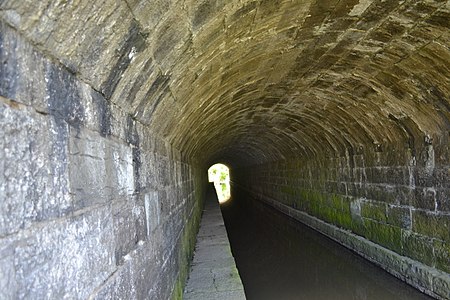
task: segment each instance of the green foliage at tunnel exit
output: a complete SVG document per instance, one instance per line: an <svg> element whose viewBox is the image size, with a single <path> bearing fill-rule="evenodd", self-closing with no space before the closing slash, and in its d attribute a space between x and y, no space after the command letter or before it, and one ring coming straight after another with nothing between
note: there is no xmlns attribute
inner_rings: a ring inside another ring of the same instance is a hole
<svg viewBox="0 0 450 300"><path fill-rule="evenodd" d="M209 182L214 182L215 189L220 203L226 202L230 198L231 194L230 187L230 182L229 184L230 179L229 168L222 164L215 164L209 168L208 173L208 178Z"/></svg>

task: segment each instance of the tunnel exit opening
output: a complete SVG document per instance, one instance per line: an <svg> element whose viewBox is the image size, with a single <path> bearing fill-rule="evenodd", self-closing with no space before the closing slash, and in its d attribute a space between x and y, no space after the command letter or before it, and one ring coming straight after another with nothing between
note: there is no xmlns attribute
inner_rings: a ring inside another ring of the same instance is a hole
<svg viewBox="0 0 450 300"><path fill-rule="evenodd" d="M209 182L214 182L214 184L216 191L219 203L221 204L226 202L231 198L230 178L229 169L226 165L218 163L211 166L208 170L208 178Z"/></svg>

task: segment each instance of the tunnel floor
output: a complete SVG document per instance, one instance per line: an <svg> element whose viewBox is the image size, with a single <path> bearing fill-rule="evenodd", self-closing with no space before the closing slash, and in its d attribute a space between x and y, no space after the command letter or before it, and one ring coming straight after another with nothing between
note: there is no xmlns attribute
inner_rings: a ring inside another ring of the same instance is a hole
<svg viewBox="0 0 450 300"><path fill-rule="evenodd" d="M229 201L221 205L221 208L232 250L244 287L247 299L278 299L282 300L293 299L374 299L378 300L397 299L432 299L394 277L383 270L321 234L279 212L265 204L252 200L244 191L235 191Z"/></svg>

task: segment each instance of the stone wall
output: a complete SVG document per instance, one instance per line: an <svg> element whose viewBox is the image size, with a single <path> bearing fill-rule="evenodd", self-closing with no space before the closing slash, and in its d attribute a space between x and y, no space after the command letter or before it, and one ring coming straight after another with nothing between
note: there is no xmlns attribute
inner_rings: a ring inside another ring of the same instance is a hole
<svg viewBox="0 0 450 300"><path fill-rule="evenodd" d="M417 137L414 146L409 147L407 143L366 149L362 148L342 156L317 158L306 161L299 159L290 159L233 170L232 174L234 183L252 192L255 197L268 202L284 212L304 222L356 251L406 281L431 295L444 299L450 299L450 169L448 145L448 137L443 134L441 139L433 139L428 136ZM348 236L360 236L373 243L360 243L357 238L352 239ZM391 250L403 257L388 254L380 248ZM410 258L418 263L403 258Z"/></svg>
<svg viewBox="0 0 450 300"><path fill-rule="evenodd" d="M81 80L69 70L38 51L6 24L0 23L0 298L5 299L157 299L180 298L193 248L201 210L205 176L196 166L182 157L180 152L149 129Z"/></svg>

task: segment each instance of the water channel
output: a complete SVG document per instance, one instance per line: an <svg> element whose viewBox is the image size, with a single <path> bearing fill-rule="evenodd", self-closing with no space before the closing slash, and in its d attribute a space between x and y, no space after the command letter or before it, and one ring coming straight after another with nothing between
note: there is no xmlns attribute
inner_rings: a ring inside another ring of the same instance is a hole
<svg viewBox="0 0 450 300"><path fill-rule="evenodd" d="M233 193L231 200L221 204L221 208L232 249L241 278L243 282L247 299L264 300L288 300L292 299L319 300L331 299L386 300L390 299L401 300L432 299L423 294L342 246L304 225L286 216L267 205L250 199L248 195L243 193Z"/></svg>

